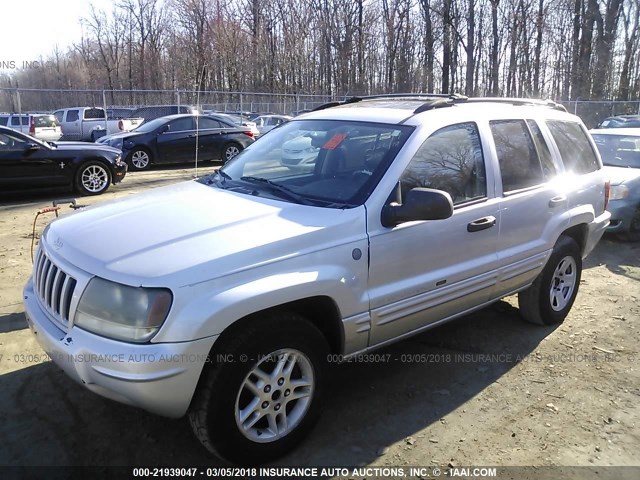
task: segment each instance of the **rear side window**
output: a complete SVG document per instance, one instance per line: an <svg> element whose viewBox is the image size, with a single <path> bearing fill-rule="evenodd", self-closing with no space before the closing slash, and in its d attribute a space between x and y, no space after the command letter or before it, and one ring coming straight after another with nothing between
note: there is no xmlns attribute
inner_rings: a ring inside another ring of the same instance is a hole
<svg viewBox="0 0 640 480"><path fill-rule="evenodd" d="M11 117L11 126L18 126L22 125L27 126L29 125L29 117L27 116L21 116L23 117L18 116L15 116Z"/></svg>
<svg viewBox="0 0 640 480"><path fill-rule="evenodd" d="M63 119L63 117L64 111L57 111L52 115L54 115L58 122L58 123L62 123Z"/></svg>
<svg viewBox="0 0 640 480"><path fill-rule="evenodd" d="M418 150L401 177L401 181L403 194L412 188L423 187L442 190L450 194L455 205L486 197L487 192L484 159L476 123L462 123L440 129L427 138Z"/></svg>
<svg viewBox="0 0 640 480"><path fill-rule="evenodd" d="M199 119L197 123L198 124L198 128L203 129L213 129L222 128L222 127L219 121L210 118L204 117Z"/></svg>
<svg viewBox="0 0 640 480"><path fill-rule="evenodd" d="M4 116L0 116L0 126L6 126L8 121L8 117Z"/></svg>
<svg viewBox="0 0 640 480"><path fill-rule="evenodd" d="M105 118L105 114L104 110L96 108L89 108L84 111L84 118L87 119L103 119Z"/></svg>
<svg viewBox="0 0 640 480"><path fill-rule="evenodd" d="M543 183L544 179L542 168L529 128L524 120L501 120L489 122L494 140L502 177L503 193L535 186Z"/></svg>
<svg viewBox="0 0 640 480"><path fill-rule="evenodd" d="M583 174L595 171L599 169L597 157L588 139L587 134L581 126L581 125L575 122L555 120L547 120L547 124L559 150L566 170L573 173L579 174Z"/></svg>

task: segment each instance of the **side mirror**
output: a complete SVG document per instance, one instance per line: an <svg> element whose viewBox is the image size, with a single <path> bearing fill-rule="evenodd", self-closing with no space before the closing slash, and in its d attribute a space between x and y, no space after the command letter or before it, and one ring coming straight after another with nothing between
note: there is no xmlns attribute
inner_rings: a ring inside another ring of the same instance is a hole
<svg viewBox="0 0 640 480"><path fill-rule="evenodd" d="M407 193L403 203L399 204L395 202L390 203L383 208L381 216L381 221L383 226L390 228L406 222L424 220L437 220L449 218L453 213L453 204L450 195L444 191L425 188L414 188Z"/></svg>
<svg viewBox="0 0 640 480"><path fill-rule="evenodd" d="M170 126L171 125L167 124L161 127L159 131L159 134L163 134L169 132L170 130Z"/></svg>
<svg viewBox="0 0 640 480"><path fill-rule="evenodd" d="M29 143L25 146L24 150L27 152L32 152L36 151L40 149L40 146L37 144L33 143Z"/></svg>

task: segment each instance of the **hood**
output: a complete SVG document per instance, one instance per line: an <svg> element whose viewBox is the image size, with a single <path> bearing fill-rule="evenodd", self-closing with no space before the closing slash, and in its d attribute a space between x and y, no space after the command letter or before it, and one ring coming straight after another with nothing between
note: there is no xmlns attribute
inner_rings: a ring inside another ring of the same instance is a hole
<svg viewBox="0 0 640 480"><path fill-rule="evenodd" d="M119 139L123 139L123 140L144 134L140 132L131 131L127 131L129 132L124 132L116 133L104 136L98 139L97 143L101 144L105 144L112 140Z"/></svg>
<svg viewBox="0 0 640 480"><path fill-rule="evenodd" d="M618 185L622 183L632 181L640 178L640 169L636 168L624 167L604 166L603 169L604 176L609 179L612 185Z"/></svg>
<svg viewBox="0 0 640 480"><path fill-rule="evenodd" d="M94 143L84 142L60 141L62 142L53 142L56 150L67 151L73 150L94 151L108 152L116 154L121 154L120 150L106 145Z"/></svg>
<svg viewBox="0 0 640 480"><path fill-rule="evenodd" d="M193 181L189 181L85 209L53 221L44 232L43 239L49 251L86 272L114 281L132 285L180 287L216 278L246 269L324 249L366 235L364 207L343 210L301 205L222 190Z"/></svg>

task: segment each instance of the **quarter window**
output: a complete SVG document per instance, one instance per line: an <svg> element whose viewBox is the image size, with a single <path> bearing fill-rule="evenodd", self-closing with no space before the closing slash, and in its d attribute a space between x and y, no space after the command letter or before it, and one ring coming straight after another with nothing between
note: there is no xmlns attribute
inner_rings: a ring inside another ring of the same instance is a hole
<svg viewBox="0 0 640 480"><path fill-rule="evenodd" d="M437 189L449 193L455 205L486 197L487 191L484 161L479 134L475 123L463 123L442 128L431 135L422 145L416 153L401 178L401 183L403 194L412 188L421 187Z"/></svg>
<svg viewBox="0 0 640 480"><path fill-rule="evenodd" d="M593 149L588 139L587 134L581 126L575 122L555 120L548 120L547 124L559 150L566 170L578 174L583 174L595 171L599 169L599 165L596 154Z"/></svg>
<svg viewBox="0 0 640 480"><path fill-rule="evenodd" d="M532 120L527 120L527 124L532 134L537 153L541 162L544 176L547 179L554 176L556 172L556 168L553 162L549 148L537 123Z"/></svg>
<svg viewBox="0 0 640 480"><path fill-rule="evenodd" d="M543 173L540 161L529 130L524 120L500 120L490 122L490 126L494 140L501 173L503 192L508 192L538 185L543 182Z"/></svg>

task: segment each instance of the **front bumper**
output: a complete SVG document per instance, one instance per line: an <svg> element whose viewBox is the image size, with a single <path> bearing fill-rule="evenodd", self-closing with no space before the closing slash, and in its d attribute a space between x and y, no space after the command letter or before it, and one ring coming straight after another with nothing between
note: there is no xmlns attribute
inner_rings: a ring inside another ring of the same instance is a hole
<svg viewBox="0 0 640 480"><path fill-rule="evenodd" d="M611 214L611 221L609 227L607 228L607 232L612 233L628 232L637 207L638 209L639 200L637 199L626 198L624 199L610 201L608 208Z"/></svg>
<svg viewBox="0 0 640 480"><path fill-rule="evenodd" d="M582 253L584 259L595 247L602 237L610 222L611 215L609 211L605 211L599 216L594 219L588 226L588 230L589 230L584 249Z"/></svg>
<svg viewBox="0 0 640 480"><path fill-rule="evenodd" d="M127 172L128 168L127 164L122 160L117 164L113 164L113 177L112 182L115 184L121 182L124 178ZM122 158L124 159L124 155Z"/></svg>
<svg viewBox="0 0 640 480"><path fill-rule="evenodd" d="M216 337L211 337L189 342L152 344L133 344L107 339L73 326L65 333L52 322L48 314L41 306L30 277L23 294L26 317L30 328L41 346L51 359L73 379L95 393L119 402L142 408L153 413L172 418L179 418L186 413L208 354Z"/></svg>

